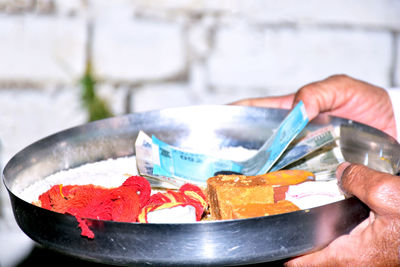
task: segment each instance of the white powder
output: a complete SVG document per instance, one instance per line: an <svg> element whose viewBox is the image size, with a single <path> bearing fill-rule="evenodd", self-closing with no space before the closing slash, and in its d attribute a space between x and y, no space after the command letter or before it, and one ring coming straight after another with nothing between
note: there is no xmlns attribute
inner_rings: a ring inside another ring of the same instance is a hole
<svg viewBox="0 0 400 267"><path fill-rule="evenodd" d="M136 157L132 156L133 157L125 157L114 159L110 159L93 163L89 163L78 167L58 172L43 179L31 185L21 192L19 197L30 203L38 200L38 196L48 190L53 186L58 184L69 185L78 185L93 184L109 188L120 186L129 176L127 174L132 175L136 175L138 174L136 166Z"/></svg>
<svg viewBox="0 0 400 267"><path fill-rule="evenodd" d="M246 160L256 154L257 150L255 150L247 149L243 147L225 147L220 150L214 152L210 155L215 155L220 158L229 160L238 161L242 161Z"/></svg>

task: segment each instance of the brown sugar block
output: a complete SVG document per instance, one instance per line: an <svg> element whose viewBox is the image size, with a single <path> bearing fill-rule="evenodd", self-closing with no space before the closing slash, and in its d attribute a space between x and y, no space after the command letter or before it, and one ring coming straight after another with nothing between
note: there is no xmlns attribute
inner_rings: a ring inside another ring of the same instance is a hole
<svg viewBox="0 0 400 267"><path fill-rule="evenodd" d="M261 176L249 176L249 177L241 175L221 175L207 179L207 194L210 205L210 209L211 215L214 219L218 220L233 219L233 207L244 204L267 204L274 203L274 194L272 186Z"/></svg>
<svg viewBox="0 0 400 267"><path fill-rule="evenodd" d="M267 182L268 183L272 185L278 185L282 186L299 184L300 183L307 181L315 180L315 175L311 172L303 170L280 170L278 171L272 172L264 174L259 176L263 177Z"/></svg>
<svg viewBox="0 0 400 267"><path fill-rule="evenodd" d="M286 200L283 200L276 203L269 204L251 203L239 205L232 206L232 219L240 219L256 217L272 215L290 212L300 210L297 206L291 202Z"/></svg>

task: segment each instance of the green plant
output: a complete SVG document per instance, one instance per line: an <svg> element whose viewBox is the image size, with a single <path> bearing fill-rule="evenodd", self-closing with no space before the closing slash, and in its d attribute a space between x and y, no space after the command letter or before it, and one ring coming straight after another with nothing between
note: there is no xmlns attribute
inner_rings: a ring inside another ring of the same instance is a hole
<svg viewBox="0 0 400 267"><path fill-rule="evenodd" d="M82 97L83 103L87 110L88 114L88 121L93 121L106 118L113 116L113 115L108 106L106 101L100 98L96 93L96 82L93 76L90 62L87 62L85 73L80 82L82 89Z"/></svg>

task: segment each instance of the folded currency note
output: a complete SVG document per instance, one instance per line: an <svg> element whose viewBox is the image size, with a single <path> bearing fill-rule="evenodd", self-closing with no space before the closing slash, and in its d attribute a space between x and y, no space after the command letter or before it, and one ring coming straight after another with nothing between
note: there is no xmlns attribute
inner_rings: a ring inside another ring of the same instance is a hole
<svg viewBox="0 0 400 267"><path fill-rule="evenodd" d="M304 105L301 101L286 117L275 132L263 145L254 156L244 161L235 161L218 158L212 155L206 155L185 150L170 145L160 140L152 135L152 143L153 175L157 175L167 177L178 177L199 183L205 183L208 178L214 176L214 174L220 171L225 171L238 172L247 175L251 175L260 174L268 172L292 141L296 138L308 123L308 119Z"/></svg>
<svg viewBox="0 0 400 267"><path fill-rule="evenodd" d="M147 178L150 182L152 186L169 189L175 189L181 186L186 183L192 183L196 184L200 186L205 186L206 184L204 180L199 181L195 181L190 179L186 179L178 176L170 177L159 175L153 173L153 167L154 167L152 154L153 152L153 145L152 138L142 131L140 131L137 138L135 143L136 157L136 163L139 174ZM231 157L236 157L236 159L242 159L250 156L254 154L256 150L248 150L242 147L227 147L227 148L220 150L224 153L218 153L221 151L217 151L216 153L223 158L227 158L229 153L240 153L240 158L237 154Z"/></svg>
<svg viewBox="0 0 400 267"><path fill-rule="evenodd" d="M277 165L284 166L285 169L303 169L313 172L316 176L316 180L328 180L335 179L335 172L338 164L344 161L343 157L336 143L335 134L333 128L329 126L325 128L319 129L308 133L304 136L283 154ZM137 167L140 175L144 176L148 178L153 187L157 187L171 189L175 189L186 183L194 183L204 187L205 181L196 181L177 176L171 177L159 175L153 173L153 145L152 138L142 131L140 131L135 143ZM290 149L295 149L301 144L309 144L308 149L300 149L294 153L290 153ZM280 167L275 167L270 171L274 171ZM231 153L235 150L229 150ZM293 154L298 156L292 157ZM300 150L304 154L299 153ZM290 162L289 165L285 163ZM242 154L244 152L240 150Z"/></svg>
<svg viewBox="0 0 400 267"><path fill-rule="evenodd" d="M298 169L307 170L314 173L316 177L316 180L327 180L336 179L335 173L338 165L345 161L340 149L340 148L336 143L332 143L332 144L315 151L298 161L294 163L289 165L286 169Z"/></svg>
<svg viewBox="0 0 400 267"><path fill-rule="evenodd" d="M153 136L152 137L152 145L153 152L152 156L153 162L153 174L168 177L182 178L195 183L205 184L208 178L214 176L214 173L223 170L227 170L235 172L240 172L242 168L236 161L229 160L218 158L211 155L199 154L174 147L165 143Z"/></svg>
<svg viewBox="0 0 400 267"><path fill-rule="evenodd" d="M170 189L177 189L179 188L188 181L170 177L158 175L153 174L153 161L152 156L153 150L152 148L153 146L151 137L150 137L142 131L140 131L136 140L135 145L136 163L139 174L147 178L153 188L156 187Z"/></svg>
<svg viewBox="0 0 400 267"><path fill-rule="evenodd" d="M308 123L309 121L304 104L301 100L289 113L281 123L275 132L268 139L258 151L256 155L242 163L242 173L246 175L257 175L264 174L270 171L271 168L281 156L293 140L301 133Z"/></svg>
<svg viewBox="0 0 400 267"><path fill-rule="evenodd" d="M270 171L276 171L282 169L287 166L305 157L311 153L323 147L333 143L337 138L333 126L328 126L308 133L292 145L290 145Z"/></svg>
<svg viewBox="0 0 400 267"><path fill-rule="evenodd" d="M141 131L135 143L137 167L140 174L148 178L152 186L167 188L178 188L185 183L189 182L202 186L206 185L206 180L217 172L224 171L242 172L243 168L238 161L219 158L212 155L201 154L175 147L165 143L154 136L150 137ZM289 144L296 136L285 136L290 130L290 126L293 122L286 125L286 132L282 130L279 134L275 133L270 139L286 140L284 144L279 144L280 150L284 145L286 149L273 166L267 171L275 171L283 168L296 169L305 169L320 174L322 180L330 179L334 178L334 173L338 164L343 160L330 151L336 144L335 142L338 138L332 126L325 127L311 132L305 132L303 136L299 137ZM326 158L331 159L330 164L320 164L326 162ZM314 153L317 151L323 151L323 153ZM268 145L267 141L264 145ZM272 164L270 160L268 164Z"/></svg>

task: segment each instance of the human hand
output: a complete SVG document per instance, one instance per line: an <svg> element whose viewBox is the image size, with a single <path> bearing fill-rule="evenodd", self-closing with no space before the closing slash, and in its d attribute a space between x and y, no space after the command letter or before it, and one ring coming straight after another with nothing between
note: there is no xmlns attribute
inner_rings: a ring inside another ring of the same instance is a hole
<svg viewBox="0 0 400 267"><path fill-rule="evenodd" d="M400 177L376 171L359 164L342 163L338 168L336 174L340 185L344 192L356 196L363 202L368 205L371 210L369 217L357 226L347 235L340 236L322 250L290 260L285 265L290 267L313 266L400 266L400 208Z"/></svg>
<svg viewBox="0 0 400 267"><path fill-rule="evenodd" d="M326 113L331 115L354 120L379 129L396 138L397 137L395 119L391 101L388 94L384 89L350 77L345 75L336 75L323 80L309 84L301 88L294 94L278 97L272 97L247 99L231 103L235 105L245 105L274 108L280 108L289 109L295 106L301 99L306 107L308 116L310 120L316 117L320 113Z"/></svg>

